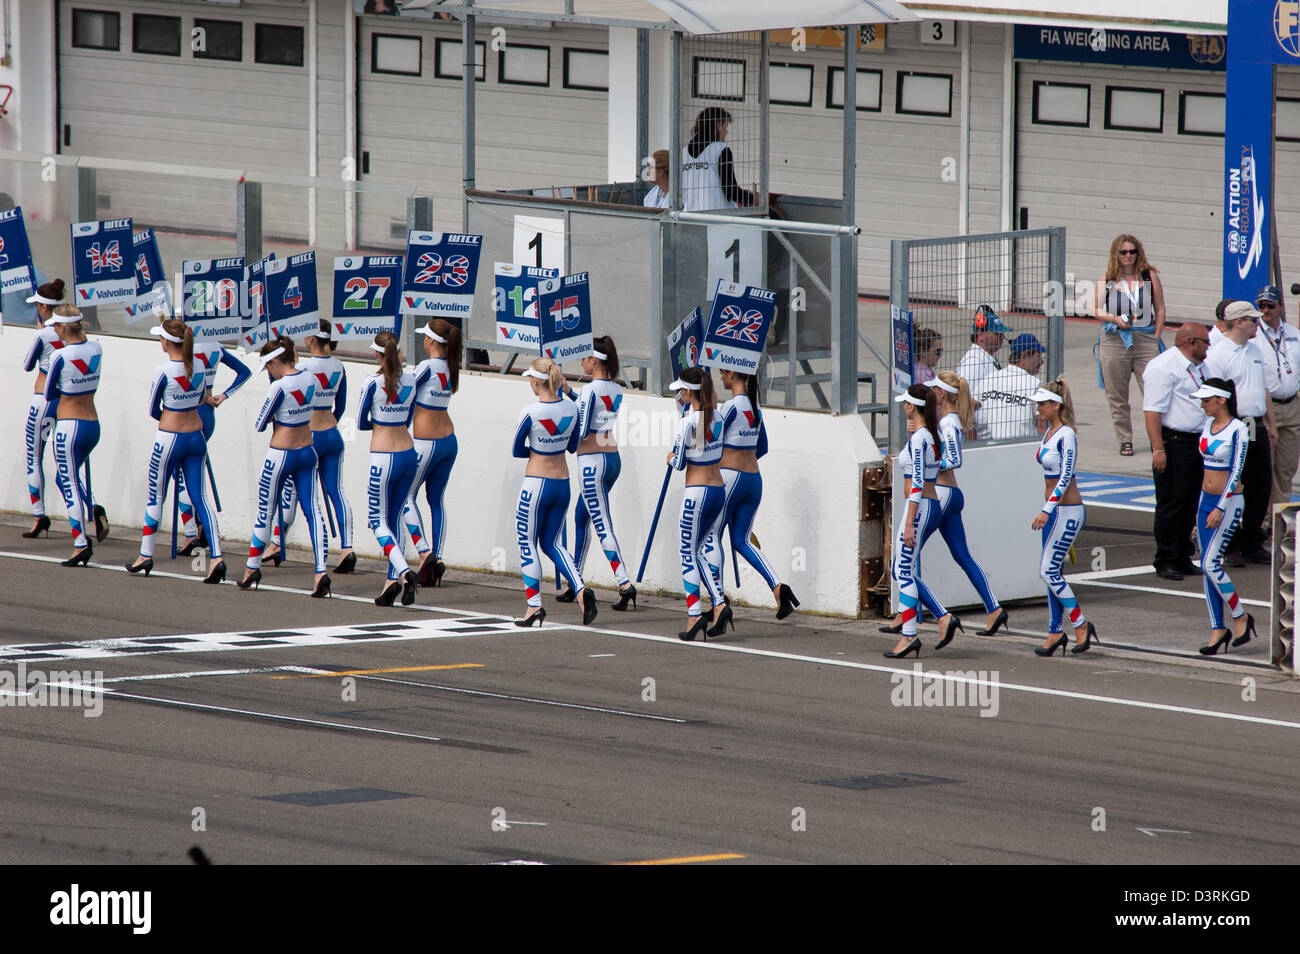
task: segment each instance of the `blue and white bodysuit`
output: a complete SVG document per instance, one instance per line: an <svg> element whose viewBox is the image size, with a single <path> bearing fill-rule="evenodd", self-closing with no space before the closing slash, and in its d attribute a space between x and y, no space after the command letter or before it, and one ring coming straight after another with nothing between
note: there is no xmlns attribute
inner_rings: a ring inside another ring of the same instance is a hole
<svg viewBox="0 0 1300 954"><path fill-rule="evenodd" d="M224 397L229 398L251 377L251 371L247 365L216 340L195 338L193 349L194 370L197 375L201 370L204 380L204 398L212 391L219 366L224 365L232 369L236 378L224 392ZM184 533L187 538L196 536L197 530L194 523L194 510L185 475L181 472L178 496L178 507ZM201 400L197 408L202 424L202 433L205 441L210 441L215 427L215 408Z"/></svg>
<svg viewBox="0 0 1300 954"><path fill-rule="evenodd" d="M721 549L720 538L726 498L725 486L687 485L684 490L679 526L680 555L688 615L694 617L702 615L700 601L702 585L708 589L712 606L726 602L721 579ZM718 463L722 457L724 423L715 409L708 433L704 433L702 411L693 408L681 420L673 449L671 467L684 471L688 464L705 466Z"/></svg>
<svg viewBox="0 0 1300 954"><path fill-rule="evenodd" d="M416 467L416 452L412 447L398 452L370 452L367 484L368 506L368 523L389 562L387 579L398 580L409 568L401 545L402 509L410 495ZM383 375L375 373L364 381L358 402L358 429L364 431L379 427L409 427L413 414L415 394L415 379L411 372L404 369L394 394L386 393Z"/></svg>
<svg viewBox="0 0 1300 954"><path fill-rule="evenodd" d="M584 453L577 456L580 491L574 514L575 529L574 562L580 574L583 570L593 531L621 589L630 582L614 532L608 494L621 473L621 458L616 448L606 452ZM577 400L579 416L579 442L592 434L609 434L614 431L622 398L622 389L615 381L597 378L583 386Z"/></svg>
<svg viewBox="0 0 1300 954"><path fill-rule="evenodd" d="M531 607L541 607L542 552L552 561L576 594L584 588L583 580L571 557L562 547L560 541L570 499L568 479L524 476L515 513L515 526L527 603ZM538 401L524 408L520 415L513 442L512 453L515 458L528 459L533 453L549 456L575 452L579 442L577 405L564 396L553 402Z"/></svg>
<svg viewBox="0 0 1300 954"><path fill-rule="evenodd" d="M938 500L925 497L923 492L927 484L933 484L939 472L939 462L933 437L928 427L920 426L912 433L902 457L903 472L907 483L907 499L895 535L892 568L893 576L899 587L902 634L911 638L917 634L921 585L919 563L920 552L926 538L932 533L939 520ZM906 527L906 507L912 503L916 503L916 511L911 524L916 546L909 546L903 541ZM935 601L931 610L937 620L947 615L946 609Z"/></svg>
<svg viewBox="0 0 1300 954"><path fill-rule="evenodd" d="M349 504L342 491L341 481L344 447L342 438L337 426L312 432L313 444L318 460L318 477L327 504L332 507L337 521L341 549L353 548L353 515ZM346 408L347 386L345 369L342 361L332 356L309 356L298 363L298 369L312 375L315 381L313 409L331 411L336 421L340 420ZM280 534L291 526L297 509L296 487L287 483L281 502L281 518L273 533L273 542L278 546L282 545Z"/></svg>
<svg viewBox="0 0 1300 954"><path fill-rule="evenodd" d="M54 427L58 403L50 404L43 391L32 393L26 424L26 464L28 489L33 515L37 517L45 515L44 489L45 485L43 464L45 445ZM53 355L64 347L52 325L37 330L24 362L24 370L48 375Z"/></svg>
<svg viewBox="0 0 1300 954"><path fill-rule="evenodd" d="M317 460L314 448L309 444L304 447L289 450L269 447L258 480L258 509L251 540L247 568L260 569L262 555L271 537L285 483L291 480L297 488L299 502L307 521L315 560L315 573L320 574L326 571L327 545L323 516L315 491ZM299 371L273 381L255 423L256 431L263 432L271 423L292 428L300 428L309 426L314 396L315 380L309 373Z"/></svg>
<svg viewBox="0 0 1300 954"><path fill-rule="evenodd" d="M1223 610L1226 605L1232 618L1237 619L1245 613L1233 583L1222 566L1222 557L1239 527L1244 509L1244 497L1236 488L1242 478L1248 449L1249 433L1244 422L1238 419L1231 419L1227 425L1216 433L1213 419L1208 419L1203 427L1198 444L1206 471L1226 472L1227 479L1222 494L1213 496L1202 491L1198 507L1197 528L1202 557L1203 585L1212 626L1216 630L1226 628ZM1219 526L1212 528L1207 525L1207 518L1216 509L1223 511Z"/></svg>
<svg viewBox="0 0 1300 954"><path fill-rule="evenodd" d="M444 501L446 488L458 451L457 437L454 432L436 440L413 439L418 462L410 497L404 506L403 517L408 532L420 554L431 552L435 559L440 558L443 552L447 526L447 515ZM421 362L415 370L416 404L425 409L447 411L452 397L449 366L443 357L430 357ZM426 538L422 517L415 497L423 486L431 517L431 535Z"/></svg>
<svg viewBox="0 0 1300 954"><path fill-rule="evenodd" d="M92 504L88 488L81 478L81 469L101 436L99 420L62 419L57 421L53 433L56 482L64 499L75 547L80 550L90 544L84 530ZM87 340L81 343L65 344L52 358L46 380L45 401L52 406L64 395L92 394L97 390L101 373L102 349L97 342Z"/></svg>
<svg viewBox="0 0 1300 954"><path fill-rule="evenodd" d="M762 479L760 473L723 468L721 472L725 485L726 494L723 523L729 529L733 550L745 559L764 579L769 589L776 589L782 581L762 552L750 539L755 515L762 498ZM768 450L767 436L761 411L754 408L748 396L743 394L734 397L717 409L724 422L723 446L728 448L754 451L756 459L764 456Z"/></svg>
<svg viewBox="0 0 1300 954"><path fill-rule="evenodd" d="M1070 627L1084 626L1086 618L1063 574L1063 564L1075 539L1085 524L1085 509L1082 504L1064 505L1059 503L1073 481L1078 460L1077 435L1071 427L1060 424L1056 429L1044 435L1037 453L1037 459L1044 470L1046 479L1057 481L1041 511L1049 518L1042 530L1043 551L1040 566L1040 577L1047 583L1050 613L1049 633L1062 633L1063 616L1068 615Z"/></svg>

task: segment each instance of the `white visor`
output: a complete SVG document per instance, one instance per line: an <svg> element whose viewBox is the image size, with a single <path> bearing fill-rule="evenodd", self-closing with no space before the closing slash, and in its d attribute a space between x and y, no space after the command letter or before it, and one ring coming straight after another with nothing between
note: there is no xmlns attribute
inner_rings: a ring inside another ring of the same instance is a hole
<svg viewBox="0 0 1300 954"><path fill-rule="evenodd" d="M603 362L608 360L607 354L601 352L593 348L592 352L592 356L597 359Z"/></svg>
<svg viewBox="0 0 1300 954"><path fill-rule="evenodd" d="M79 310L75 316L68 316L54 315L47 320L47 324L70 324L79 322L83 319Z"/></svg>
<svg viewBox="0 0 1300 954"><path fill-rule="evenodd" d="M926 401L915 397L905 392L896 396L893 400L897 403L901 403L905 402L923 408L925 407Z"/></svg>
<svg viewBox="0 0 1300 954"><path fill-rule="evenodd" d="M682 390L699 391L702 384L685 382L679 379L675 379L670 385L670 390Z"/></svg>
<svg viewBox="0 0 1300 954"><path fill-rule="evenodd" d="M435 341L441 344L447 344L447 339L433 331L428 324L420 329L423 334Z"/></svg>
<svg viewBox="0 0 1300 954"><path fill-rule="evenodd" d="M314 334L314 338L315 337L326 340L331 340L331 333L327 330L322 331L318 329Z"/></svg>
<svg viewBox="0 0 1300 954"><path fill-rule="evenodd" d="M369 346L370 350L382 355L386 353L386 348L372 342Z"/></svg>
<svg viewBox="0 0 1300 954"><path fill-rule="evenodd" d="M926 384L933 389L937 388L950 394L955 395L959 393L959 388L951 385L936 377Z"/></svg>
<svg viewBox="0 0 1300 954"><path fill-rule="evenodd" d="M1229 393L1223 390L1203 383L1200 388L1191 395L1193 398L1202 399L1212 397L1220 397L1226 399L1230 397Z"/></svg>
<svg viewBox="0 0 1300 954"><path fill-rule="evenodd" d="M260 356L260 366L263 370L273 360L280 357L286 352L283 346L277 348L273 351L265 355Z"/></svg>
<svg viewBox="0 0 1300 954"><path fill-rule="evenodd" d="M1038 388L1030 398L1034 403L1051 402L1062 404L1063 402L1062 396L1044 388Z"/></svg>
<svg viewBox="0 0 1300 954"><path fill-rule="evenodd" d="M169 333L161 326L155 326L149 330L150 334L178 344L183 343L184 339L181 337L175 336Z"/></svg>
<svg viewBox="0 0 1300 954"><path fill-rule="evenodd" d="M550 379L548 374L536 370L531 367L527 367L522 373L522 376L535 378L544 381L549 382Z"/></svg>
<svg viewBox="0 0 1300 954"><path fill-rule="evenodd" d="M52 306L56 306L64 303L63 301L44 297L38 292L36 292L25 300L30 304L43 304Z"/></svg>

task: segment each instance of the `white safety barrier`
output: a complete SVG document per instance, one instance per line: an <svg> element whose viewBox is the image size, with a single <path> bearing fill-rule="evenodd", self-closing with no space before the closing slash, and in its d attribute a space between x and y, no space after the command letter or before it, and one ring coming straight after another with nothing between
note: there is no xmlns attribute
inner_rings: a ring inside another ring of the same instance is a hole
<svg viewBox="0 0 1300 954"><path fill-rule="evenodd" d="M970 552L987 574L993 594L1002 602L1033 597L1046 598L1046 584L1040 579L1041 532L1029 528L1044 502L1044 477L1035 457L1037 441L970 448L963 451L963 464L956 477L964 497L963 523ZM981 603L979 597L963 571L952 558L942 536L936 531L920 555L921 577L944 607L967 607ZM893 526L897 527L902 517L906 491L900 463L894 461ZM1090 555L1076 550L1078 564L1086 564ZM892 590L893 604L897 607L898 587L895 582ZM1067 562L1065 572L1077 569Z"/></svg>
<svg viewBox="0 0 1300 954"><path fill-rule="evenodd" d="M763 459L764 499L753 528L767 557L801 601L801 610L848 616L858 615L861 471L882 459L862 418L769 409L764 411L772 451ZM520 567L513 518L526 462L511 457L511 444L520 410L535 399L524 379L463 373L451 409L460 449L447 492L449 522L444 560L451 566L516 573ZM156 341L95 336L103 348L103 373L96 401L102 437L91 457L94 495L109 510L115 540L129 539L143 523L146 472L156 426L146 410L150 370L165 358ZM611 495L615 529L630 576L635 577L678 420L672 399L626 393L618 432L623 471ZM218 410L210 454L224 511L218 516L223 540L248 540L255 514L256 480L269 438L251 427L267 391L266 377L258 374ZM8 369L2 384L9 421L0 425L3 482L0 509L27 514L24 423L35 375L20 372L33 330L9 327L0 336L0 366ZM347 361L349 405L340 429L345 439L344 488L354 513L354 536L359 556L382 556L366 523L368 433L355 430L355 399L373 366ZM673 474L642 589L681 596L678 523L683 477ZM762 579L747 563L741 566L742 589L736 591L729 547L726 590L741 602L769 608L774 602ZM614 586L611 569L594 539L585 570L595 586ZM54 519L67 515L54 481L51 449L46 445L46 510ZM165 508L158 553L165 560L170 532L171 504ZM231 545L226 559L236 577L246 551ZM290 544L307 545L301 514L290 533ZM569 457L573 494L579 491L575 463ZM230 381L225 368L217 376L218 392ZM428 531L427 503L420 503ZM256 368L256 355L244 359Z"/></svg>

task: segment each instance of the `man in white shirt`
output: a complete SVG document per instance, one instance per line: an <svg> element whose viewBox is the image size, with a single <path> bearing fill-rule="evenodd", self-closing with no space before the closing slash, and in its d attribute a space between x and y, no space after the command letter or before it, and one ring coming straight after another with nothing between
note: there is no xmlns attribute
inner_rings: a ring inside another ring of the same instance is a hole
<svg viewBox="0 0 1300 954"><path fill-rule="evenodd" d="M1143 374L1143 409L1152 451L1152 467L1156 498L1153 532L1157 548L1153 562L1159 576L1171 580L1182 580L1184 575L1200 575L1200 571L1192 562L1191 535L1195 527L1204 466L1197 445L1206 418L1198 400L1191 395L1203 384L1203 364L1209 344L1206 328L1198 323L1184 323L1177 333L1174 346L1150 361Z"/></svg>
<svg viewBox="0 0 1300 954"><path fill-rule="evenodd" d="M959 363L956 373L966 379L973 395L977 395L983 377L1002 368L996 357L1003 344L1003 336L1011 332L1011 328L1003 324L990 305L979 305L972 323L971 347Z"/></svg>
<svg viewBox="0 0 1300 954"><path fill-rule="evenodd" d="M1300 331L1286 322L1281 292L1276 286L1266 285L1256 294L1256 306L1263 316L1254 339L1265 358L1265 374L1274 415L1276 438L1271 452L1273 479L1270 504L1288 503L1291 496L1291 488L1300 460L1300 403L1297 399L1297 391L1300 387Z"/></svg>
<svg viewBox="0 0 1300 954"><path fill-rule="evenodd" d="M1230 549L1223 562L1230 566L1241 566L1244 558L1260 564L1271 564L1271 556L1263 547L1262 522L1267 513L1272 487L1271 445L1276 439L1274 417L1266 377L1266 358L1254 339L1261 313L1248 302L1234 301L1225 310L1225 321L1228 327L1223 338L1209 348L1203 371L1206 378L1216 377L1234 381L1238 413L1251 431L1243 476L1244 492L1244 509L1240 528L1229 545Z"/></svg>
<svg viewBox="0 0 1300 954"><path fill-rule="evenodd" d="M983 377L978 391L971 392L980 405L975 415L976 437L982 440L1009 440L1037 437L1035 393L1041 386L1038 374L1043 364L1044 347L1031 333L1023 333L1012 340L1009 351L1012 363Z"/></svg>

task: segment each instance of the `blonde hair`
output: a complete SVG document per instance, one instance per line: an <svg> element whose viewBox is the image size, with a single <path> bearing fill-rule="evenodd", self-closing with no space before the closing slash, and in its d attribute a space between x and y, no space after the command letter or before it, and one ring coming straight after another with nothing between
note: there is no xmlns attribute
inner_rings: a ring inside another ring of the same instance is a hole
<svg viewBox="0 0 1300 954"><path fill-rule="evenodd" d="M958 388L958 393L954 395L944 392L944 399L953 405L960 420L963 430L969 430L973 424L974 406L968 382L953 371L945 370L937 373L937 377L947 385Z"/></svg>
<svg viewBox="0 0 1300 954"><path fill-rule="evenodd" d="M1058 377L1053 381L1043 384L1044 389L1053 393L1058 394L1061 398L1059 417L1063 424L1073 428L1075 424L1075 415L1069 389L1063 377Z"/></svg>
<svg viewBox="0 0 1300 954"><path fill-rule="evenodd" d="M79 321L63 324L70 334L79 334L83 333L83 328L80 319L83 313L74 305L65 303L55 307L53 311L53 316L64 317L77 317Z"/></svg>
<svg viewBox="0 0 1300 954"><path fill-rule="evenodd" d="M1126 233L1116 237L1110 245L1108 262L1104 279L1109 282L1119 279L1122 274L1122 269L1119 259L1118 250L1121 244L1128 242L1132 243L1137 252L1134 265L1136 274L1141 277L1144 271L1155 275L1159 270L1150 265L1147 259L1144 247L1140 241L1132 235Z"/></svg>
<svg viewBox="0 0 1300 954"><path fill-rule="evenodd" d="M548 357L537 357L530 363L531 370L547 375L548 383L552 391L557 395L561 394L564 384L564 377L558 365Z"/></svg>

